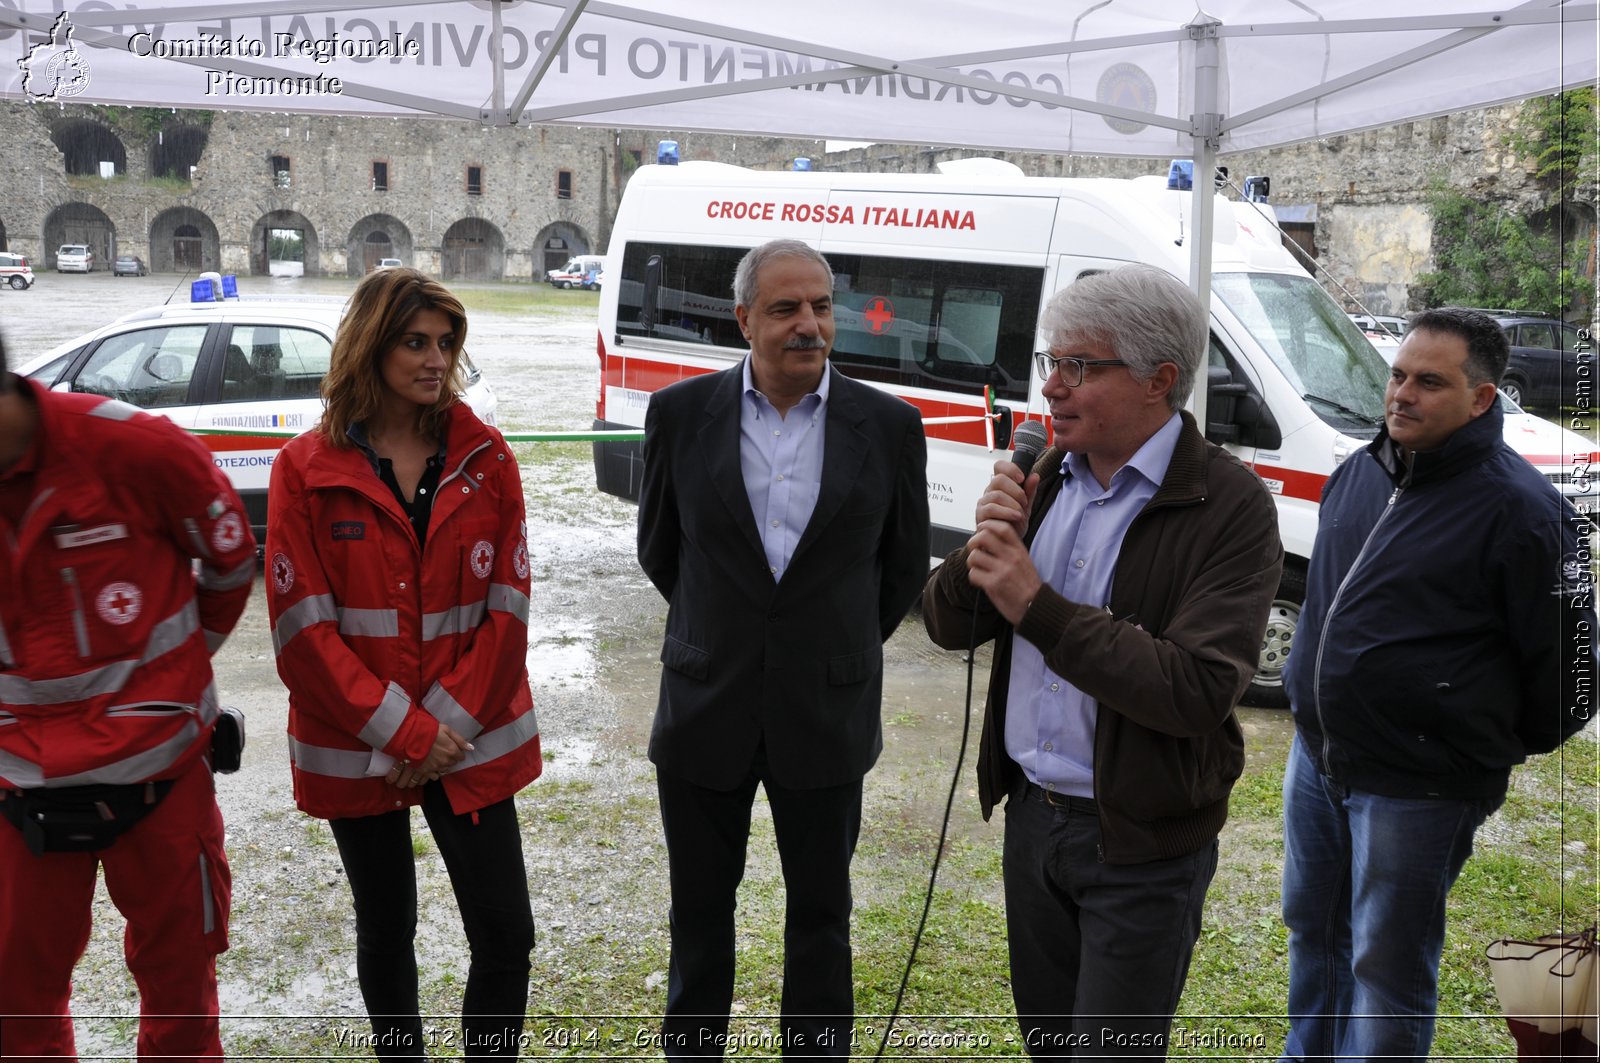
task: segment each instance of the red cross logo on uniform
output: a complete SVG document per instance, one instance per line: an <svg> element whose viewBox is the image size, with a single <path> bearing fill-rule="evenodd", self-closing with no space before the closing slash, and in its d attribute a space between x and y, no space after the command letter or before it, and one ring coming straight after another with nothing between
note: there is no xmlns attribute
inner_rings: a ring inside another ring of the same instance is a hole
<svg viewBox="0 0 1600 1063"><path fill-rule="evenodd" d="M119 626L127 624L136 619L142 607L142 592L133 584L123 581L107 584L96 597L96 609L101 618L107 622Z"/></svg>
<svg viewBox="0 0 1600 1063"><path fill-rule="evenodd" d="M868 331L874 335L881 335L887 332L892 325L895 317L894 309L890 301L881 296L870 299L861 313L867 324Z"/></svg>
<svg viewBox="0 0 1600 1063"><path fill-rule="evenodd" d="M474 546L470 555L470 563L475 576L481 579L489 577L494 556L494 546L486 540L480 540Z"/></svg>

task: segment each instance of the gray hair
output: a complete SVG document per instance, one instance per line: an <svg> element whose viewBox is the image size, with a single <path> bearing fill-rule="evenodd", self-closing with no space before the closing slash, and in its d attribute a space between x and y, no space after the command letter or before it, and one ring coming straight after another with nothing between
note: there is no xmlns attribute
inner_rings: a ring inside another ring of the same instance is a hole
<svg viewBox="0 0 1600 1063"><path fill-rule="evenodd" d="M1181 409L1189 397L1208 342L1208 314L1193 291L1164 271L1144 264L1128 264L1109 271L1086 275L1052 295L1038 324L1053 349L1075 339L1105 344L1114 357L1127 362L1135 379L1148 380L1164 361L1173 363L1179 372L1167 400L1174 411Z"/></svg>
<svg viewBox="0 0 1600 1063"><path fill-rule="evenodd" d="M819 252L801 241L789 239L777 239L751 249L741 260L734 275L733 290L735 305L747 307L752 306L757 296L756 279L761 269L772 259L787 257L803 258L816 263L829 273L831 291L833 283L833 271L825 257Z"/></svg>

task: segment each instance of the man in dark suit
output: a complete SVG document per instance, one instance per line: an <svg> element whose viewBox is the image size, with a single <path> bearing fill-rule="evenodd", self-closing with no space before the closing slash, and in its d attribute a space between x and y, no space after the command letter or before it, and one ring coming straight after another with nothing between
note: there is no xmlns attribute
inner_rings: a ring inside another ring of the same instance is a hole
<svg viewBox="0 0 1600 1063"><path fill-rule="evenodd" d="M915 599L929 567L926 443L916 408L834 371L827 362L834 336L832 271L823 256L800 241L767 243L745 255L734 278L735 313L752 353L737 366L677 383L655 394L646 414L638 547L642 567L669 604L660 693L648 752L656 766L671 885L671 958L663 1045L668 1059L723 1055L733 990L735 894L743 873L752 804L758 782L767 792L787 892L782 1037L785 1055L848 1056L853 1008L849 869L860 828L863 777L881 752L882 647Z"/></svg>

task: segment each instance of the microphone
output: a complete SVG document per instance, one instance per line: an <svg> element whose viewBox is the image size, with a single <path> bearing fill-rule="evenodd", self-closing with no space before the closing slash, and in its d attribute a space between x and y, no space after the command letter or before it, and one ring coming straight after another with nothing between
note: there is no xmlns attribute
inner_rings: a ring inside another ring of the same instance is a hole
<svg viewBox="0 0 1600 1063"><path fill-rule="evenodd" d="M1041 421L1024 420L1014 428L1012 439L1014 449L1010 460L1021 470L1025 480L1047 447L1046 430Z"/></svg>

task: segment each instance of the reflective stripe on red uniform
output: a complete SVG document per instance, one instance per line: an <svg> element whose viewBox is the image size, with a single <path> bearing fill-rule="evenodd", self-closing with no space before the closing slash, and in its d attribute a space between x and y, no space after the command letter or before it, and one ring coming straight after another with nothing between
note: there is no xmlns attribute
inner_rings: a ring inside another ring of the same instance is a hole
<svg viewBox="0 0 1600 1063"><path fill-rule="evenodd" d="M446 471L440 480L422 550L404 513L359 449L330 447L315 431L293 439L275 461L269 497L268 599L279 672L290 691L289 743L297 803L305 812L327 818L369 815L420 802L421 789L398 790L381 777L386 758L424 760L443 721L476 746L442 781L458 815L504 799L537 777L542 767L539 734L525 667L530 581L520 474L502 438L461 403L453 407L446 438Z"/></svg>
<svg viewBox="0 0 1600 1063"><path fill-rule="evenodd" d="M238 496L202 446L170 421L102 397L48 392L19 380L38 408L40 425L30 504L14 527L0 515L0 786L26 788L140 781L171 776L204 751L218 710L209 656L231 630L246 605L255 568L255 543Z"/></svg>

